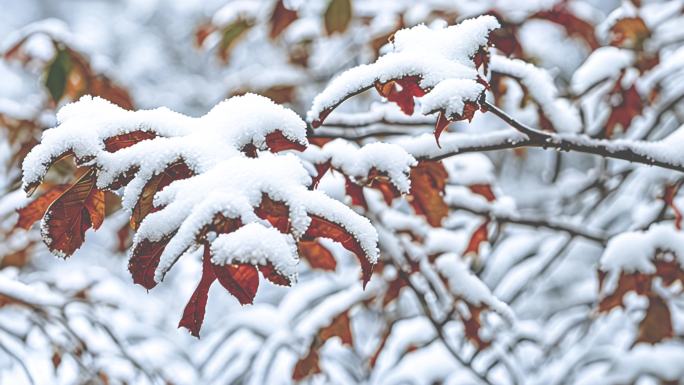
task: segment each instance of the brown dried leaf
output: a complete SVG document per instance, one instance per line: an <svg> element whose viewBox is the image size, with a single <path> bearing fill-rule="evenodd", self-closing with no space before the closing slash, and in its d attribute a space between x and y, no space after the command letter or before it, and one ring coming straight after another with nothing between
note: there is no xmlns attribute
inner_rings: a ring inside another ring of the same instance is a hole
<svg viewBox="0 0 684 385"><path fill-rule="evenodd" d="M68 189L69 185L65 184L61 184L53 187L24 207L17 210L19 217L15 227L27 230L38 220L43 217L48 208L62 193Z"/></svg>
<svg viewBox="0 0 684 385"><path fill-rule="evenodd" d="M413 167L410 175L411 187L409 200L417 214L425 216L428 222L431 226L440 227L442 221L448 214L448 206L444 201L442 196L447 181L448 175L441 161L432 161L424 160L419 162L417 166Z"/></svg>
<svg viewBox="0 0 684 385"><path fill-rule="evenodd" d="M671 316L671 313L666 302L659 295L651 295L649 298L649 305L644 318L639 325L639 333L636 342L641 342L653 344L659 343L665 339L673 338L674 334Z"/></svg>
<svg viewBox="0 0 684 385"><path fill-rule="evenodd" d="M316 240L311 241L299 241L298 246L299 254L307 261L312 268L328 271L333 271L336 269L337 261L329 250L322 245Z"/></svg>
<svg viewBox="0 0 684 385"><path fill-rule="evenodd" d="M298 16L296 11L286 8L283 0L277 0L272 14L270 20L271 30L270 28L269 37L273 39L277 38L290 24L296 20Z"/></svg>
<svg viewBox="0 0 684 385"><path fill-rule="evenodd" d="M105 210L104 191L96 189L96 169L90 169L71 186L50 205L45 214L44 223L42 230L44 240L51 251L65 257L69 256L81 246L84 240L85 232L91 227L95 229L99 228L104 218Z"/></svg>

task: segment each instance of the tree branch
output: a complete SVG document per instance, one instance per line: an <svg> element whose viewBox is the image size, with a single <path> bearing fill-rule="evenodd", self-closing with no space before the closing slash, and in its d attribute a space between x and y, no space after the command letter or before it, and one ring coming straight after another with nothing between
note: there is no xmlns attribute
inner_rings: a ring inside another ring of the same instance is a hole
<svg viewBox="0 0 684 385"><path fill-rule="evenodd" d="M480 209L467 205L451 203L449 206L453 209L467 211L476 215L491 218L501 223L507 223L538 228L545 228L565 232L571 235L582 237L589 240L597 242L604 246L607 242L608 238L604 232L596 230L589 230L581 226L542 218L532 217L523 217L515 215L508 215L496 212L490 209Z"/></svg>

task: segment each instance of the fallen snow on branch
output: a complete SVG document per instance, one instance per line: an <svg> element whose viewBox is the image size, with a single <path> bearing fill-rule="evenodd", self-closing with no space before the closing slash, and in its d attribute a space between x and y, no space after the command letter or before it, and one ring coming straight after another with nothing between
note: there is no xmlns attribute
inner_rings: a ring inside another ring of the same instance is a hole
<svg viewBox="0 0 684 385"><path fill-rule="evenodd" d="M645 231L624 232L610 239L601 259L600 264L601 270L611 273L625 272L629 273L638 272L650 274L655 273L656 268L653 263L658 252L668 251L673 253L680 266L684 266L684 233L675 229L672 225L660 224L655 224Z"/></svg>
<svg viewBox="0 0 684 385"><path fill-rule="evenodd" d="M490 63L491 72L510 76L518 80L526 89L534 100L537 102L543 113L551 122L554 128L559 131L575 133L581 131L581 121L577 109L570 104L567 100L558 97L558 91L551 76L546 70L542 69L518 59L509 59L505 57L497 55L492 55Z"/></svg>
<svg viewBox="0 0 684 385"><path fill-rule="evenodd" d="M391 52L379 58L375 63L355 67L334 78L323 91L316 96L306 117L317 127L329 112L349 97L373 86L377 82L382 83L415 75L420 78L419 86L423 89L431 89L447 79L473 82L479 77L473 61L474 54L487 45L490 32L500 26L497 20L494 16L482 16L466 20L455 26L432 29L422 24L408 29L399 30L395 33ZM427 98L435 103L447 101L446 85L440 88L440 97ZM470 85L468 89L473 92L467 94L467 100L475 100L481 92L481 88ZM451 111L459 115L464 111L458 109L458 103L451 103ZM464 90L447 88L456 93L454 97L464 95Z"/></svg>
<svg viewBox="0 0 684 385"><path fill-rule="evenodd" d="M411 167L417 164L415 158L398 145L379 142L371 143L359 148L355 143L338 139L326 144L323 148L310 147L303 153L303 157L315 164L330 162L332 167L343 172L345 175L356 178L361 181L367 178L371 170L375 170L388 176L393 185L402 193L408 193L410 186L409 174Z"/></svg>
<svg viewBox="0 0 684 385"><path fill-rule="evenodd" d="M514 313L508 306L493 295L490 290L480 279L475 276L460 258L458 255L451 253L440 256L435 262L438 271L447 278L451 292L456 296L475 306L485 305L493 310L510 322L514 320Z"/></svg>

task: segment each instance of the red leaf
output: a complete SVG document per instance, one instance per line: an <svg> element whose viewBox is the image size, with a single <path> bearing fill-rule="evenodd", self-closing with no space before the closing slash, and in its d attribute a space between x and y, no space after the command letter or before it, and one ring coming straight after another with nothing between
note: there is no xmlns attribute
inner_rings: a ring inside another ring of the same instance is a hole
<svg viewBox="0 0 684 385"><path fill-rule="evenodd" d="M376 89L380 95L397 104L406 115L413 115L414 109L414 97L420 97L425 95L426 91L422 89L419 85L421 78L415 75L413 76L408 76L394 80L391 80L385 83L376 82L375 85Z"/></svg>
<svg viewBox="0 0 684 385"><path fill-rule="evenodd" d="M560 25L564 27L569 35L573 36L577 36L584 40L588 44L592 51L600 47L600 45L595 37L594 26L590 23L579 18L570 12L565 2L560 2L550 10L537 12L529 18L540 18Z"/></svg>
<svg viewBox="0 0 684 385"><path fill-rule="evenodd" d="M643 109L643 105L640 94L636 88L636 83L625 89L622 88L622 78L624 74L619 77L613 90L608 96L610 101L618 100L617 104L613 105L611 112L605 125L605 137L611 138L617 126L621 127L623 131L627 131L629 128L633 119L641 114Z"/></svg>
<svg viewBox="0 0 684 385"><path fill-rule="evenodd" d="M132 232L129 223L126 223L122 226L121 226L117 232L117 238L118 242L116 250L119 252L124 252L130 247L132 239Z"/></svg>
<svg viewBox="0 0 684 385"><path fill-rule="evenodd" d="M264 265L259 265L259 270L267 280L274 284L282 286L290 286L291 284L289 277L284 276L278 272L272 264L270 263Z"/></svg>
<svg viewBox="0 0 684 385"><path fill-rule="evenodd" d="M352 199L352 205L356 205L361 207L367 211L368 209L367 203L363 194L363 187L358 185L353 182L345 175L345 188L346 192Z"/></svg>
<svg viewBox="0 0 684 385"><path fill-rule="evenodd" d="M216 27L210 23L206 23L200 25L195 32L195 43L197 47L201 47L206 39L209 36L216 31Z"/></svg>
<svg viewBox="0 0 684 385"><path fill-rule="evenodd" d="M488 73L488 69L490 57L488 47L486 46L480 46L477 52L473 55L472 59L474 63L476 69L479 69L482 65L484 74L487 75Z"/></svg>
<svg viewBox="0 0 684 385"><path fill-rule="evenodd" d="M277 0L277 1L270 19L271 29L270 28L269 38L274 39L280 35L284 29L297 19L297 13L295 10L291 10L285 7L282 0Z"/></svg>
<svg viewBox="0 0 684 385"><path fill-rule="evenodd" d="M336 268L337 262L332 253L319 242L315 240L313 241L299 241L298 246L299 254L307 261L312 268L328 271L334 271Z"/></svg>
<svg viewBox="0 0 684 385"><path fill-rule="evenodd" d="M315 164L314 166L316 170L317 174L316 176L312 178L312 189L315 189L318 185L320 181L325 174L331 167L331 162L330 161L320 164Z"/></svg>
<svg viewBox="0 0 684 385"><path fill-rule="evenodd" d="M319 357L316 348L312 345L307 355L299 360L295 365L293 370L292 379L295 381L300 381L308 377L321 372L319 364Z"/></svg>
<svg viewBox="0 0 684 385"><path fill-rule="evenodd" d="M480 319L482 311L486 308L482 306L475 306L465 301L470 313L470 318L461 317L463 322L465 335L475 346L479 350L485 349L492 344L490 341L486 341L481 338L479 334L479 330L481 327L481 323Z"/></svg>
<svg viewBox="0 0 684 385"><path fill-rule="evenodd" d="M307 147L296 141L291 140L285 137L281 131L275 131L266 135L265 142L266 140L266 144L271 151L275 153L286 150L304 151Z"/></svg>
<svg viewBox="0 0 684 385"><path fill-rule="evenodd" d="M411 181L410 202L416 212L420 215L424 215L431 226L437 227L441 225L441 220L448 215L448 207L444 201L442 196L448 176L446 170L440 161L420 161L416 167L412 167L410 177Z"/></svg>
<svg viewBox="0 0 684 385"><path fill-rule="evenodd" d="M391 205L394 199L395 198L401 196L401 194L394 184L392 184L388 177L383 173L378 172L374 167L369 172L368 178L370 181L369 187L379 190L382 194L385 201L387 205Z"/></svg>
<svg viewBox="0 0 684 385"><path fill-rule="evenodd" d="M262 199L259 206L255 208L254 212L259 217L271 223L271 225L283 233L289 232L290 225L289 218L289 208L282 202L272 200L266 193L262 194Z"/></svg>
<svg viewBox="0 0 684 385"><path fill-rule="evenodd" d="M128 264L128 269L132 276L134 283L142 286L149 290L155 287L157 283L154 279L155 271L159 263L161 254L169 240L173 235L170 235L158 241L151 241L144 239L135 246Z"/></svg>
<svg viewBox="0 0 684 385"><path fill-rule="evenodd" d="M238 264L218 265L212 264L214 274L223 287L227 289L230 294L237 298L242 305L252 303L257 291L259 283L258 271L254 266L247 264Z"/></svg>
<svg viewBox="0 0 684 385"><path fill-rule="evenodd" d="M334 107L327 108L322 111L321 112L318 117L311 122L311 124L314 129L320 127L329 114L330 114L335 107L333 106Z"/></svg>
<svg viewBox="0 0 684 385"><path fill-rule="evenodd" d="M675 226L678 230L682 230L682 214L680 210L676 206L674 203L674 199L676 195L680 185L666 185L665 190L664 197L663 197L665 204L669 206L673 210L675 217Z"/></svg>
<svg viewBox="0 0 684 385"><path fill-rule="evenodd" d="M104 219L105 211L104 191L96 189L96 169L89 169L72 185L49 206L45 214L43 233L46 244L51 251L68 257L81 246L84 240L85 232L90 228L98 229Z"/></svg>
<svg viewBox="0 0 684 385"><path fill-rule="evenodd" d="M133 229L137 229L144 218L150 213L156 211L153 205L153 199L155 194L176 180L190 178L193 174L192 170L181 160L173 163L167 167L165 171L152 177L145 185L135 206L131 218L131 225Z"/></svg>
<svg viewBox="0 0 684 385"><path fill-rule="evenodd" d="M673 338L674 334L671 313L667 304L659 295L649 295L649 304L645 316L639 325L639 333L636 342L643 342L653 344L659 343L666 339Z"/></svg>
<svg viewBox="0 0 684 385"><path fill-rule="evenodd" d="M14 227L28 230L38 220L42 218L48 208L70 185L64 184L61 185L57 185L53 187L24 207L16 210L19 216L16 226Z"/></svg>
<svg viewBox="0 0 684 385"><path fill-rule="evenodd" d="M482 196L490 202L491 202L497 199L491 187L491 185L487 184L473 184L467 187L475 194L481 195Z"/></svg>
<svg viewBox="0 0 684 385"><path fill-rule="evenodd" d="M443 112L445 111L440 111L438 117L438 119L436 123L434 134L436 141L438 147L441 148L439 141L441 134L448 126L451 122L446 116L447 115Z"/></svg>
<svg viewBox="0 0 684 385"><path fill-rule="evenodd" d="M630 291L634 291L638 294L642 295L648 292L651 287L652 276L642 273L626 273L622 272L619 278L617 287L614 292L601 299L599 303L599 312L606 312L615 307L619 307L623 306L623 298L626 293ZM603 272L599 272L599 289L602 289L603 278L605 274Z"/></svg>
<svg viewBox="0 0 684 385"><path fill-rule="evenodd" d="M216 278L214 271L213 265L210 260L210 248L205 244L203 258L203 266L202 275L197 287L186 305L181 319L177 327L183 327L189 330L192 335L199 338L199 333L204 319L209 290L211 285Z"/></svg>
<svg viewBox="0 0 684 385"><path fill-rule="evenodd" d="M319 330L318 335L322 345L324 342L333 337L339 337L342 343L351 346L353 345L350 323L350 319L347 311L336 316L332 321L331 324Z"/></svg>
<svg viewBox="0 0 684 385"><path fill-rule="evenodd" d="M388 286L383 297L383 307L395 300L399 295L402 289L408 285L407 281L402 277L398 277L391 281Z"/></svg>
<svg viewBox="0 0 684 385"><path fill-rule="evenodd" d="M104 142L105 150L112 153L131 146L141 141L154 138L157 136L153 133L139 130L131 132L114 136L106 139Z"/></svg>
<svg viewBox="0 0 684 385"><path fill-rule="evenodd" d="M473 254L475 255L479 255L479 249L481 244L488 241L487 227L490 221L487 219L476 229L472 235L468 244L463 254L465 256Z"/></svg>
<svg viewBox="0 0 684 385"><path fill-rule="evenodd" d="M340 225L329 221L321 217L315 215L311 217L312 221L309 227L302 238L305 240L312 240L319 237L328 238L340 243L348 250L354 253L357 257L361 265L363 285L364 287L370 279L372 272L372 265L368 260L364 251L359 242L345 229Z"/></svg>

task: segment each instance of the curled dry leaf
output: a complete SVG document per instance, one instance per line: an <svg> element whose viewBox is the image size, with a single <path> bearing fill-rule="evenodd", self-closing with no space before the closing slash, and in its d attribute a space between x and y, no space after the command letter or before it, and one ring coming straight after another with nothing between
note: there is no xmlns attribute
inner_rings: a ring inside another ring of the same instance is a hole
<svg viewBox="0 0 684 385"><path fill-rule="evenodd" d="M187 303L180 321L178 327L183 327L189 330L193 336L198 337L204 318L209 289L214 281L218 280L221 285L242 304L251 304L256 294L259 283L258 271L254 266L246 264L232 265L234 264L222 265L217 265L211 262L210 246L205 244L202 259L203 265L201 278L195 290Z"/></svg>
<svg viewBox="0 0 684 385"><path fill-rule="evenodd" d="M305 240L312 240L319 237L328 238L340 243L344 247L356 255L361 265L363 286L365 287L371 277L373 265L369 262L363 249L360 244L352 234L348 232L345 228L338 224L321 217L314 215L309 227L302 238Z"/></svg>

